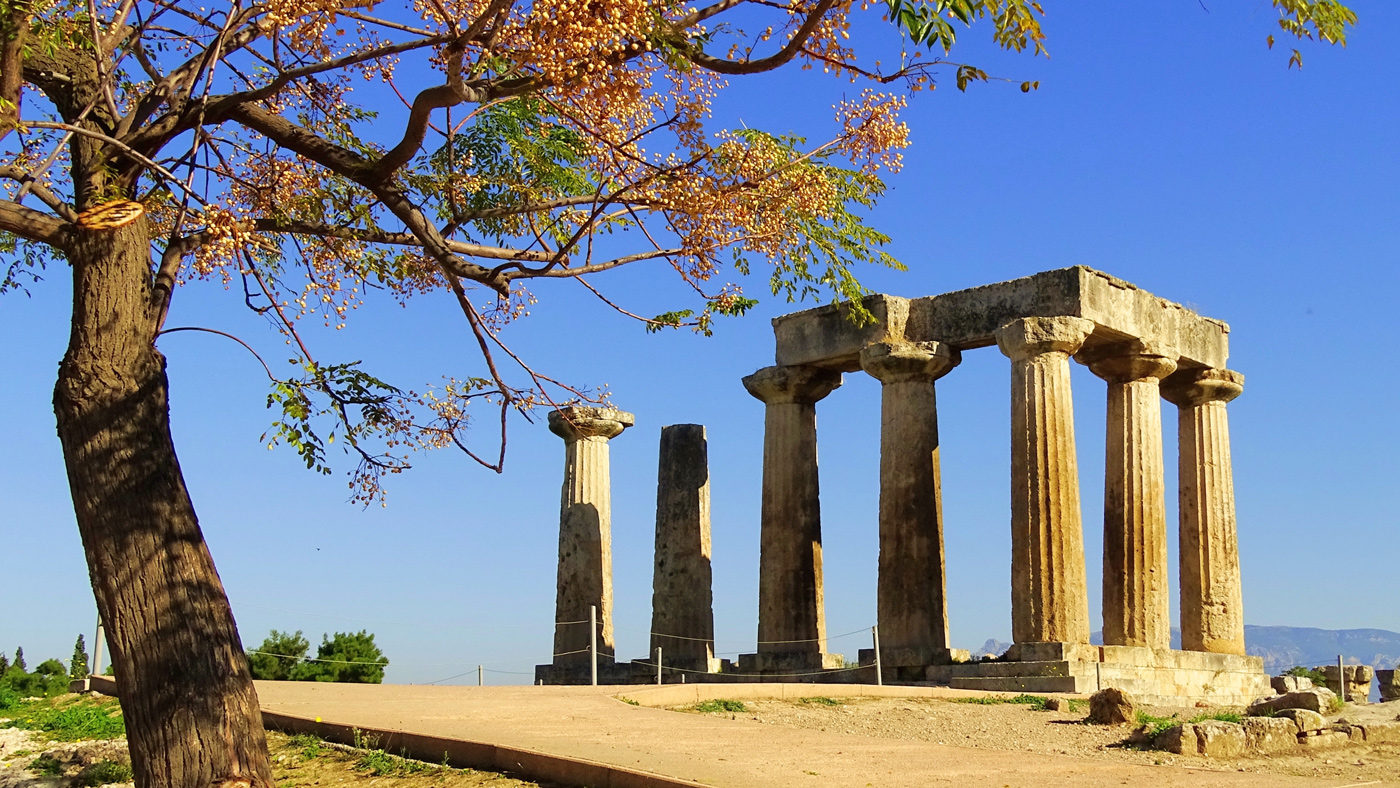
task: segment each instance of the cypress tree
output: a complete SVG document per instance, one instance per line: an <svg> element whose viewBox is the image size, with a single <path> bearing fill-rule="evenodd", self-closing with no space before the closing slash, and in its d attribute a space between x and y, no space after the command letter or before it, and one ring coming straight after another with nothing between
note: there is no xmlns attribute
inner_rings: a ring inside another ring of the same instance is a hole
<svg viewBox="0 0 1400 788"><path fill-rule="evenodd" d="M15 652L14 663L14 667L15 667L22 671L27 671L27 666L24 660L22 647L17 647Z"/></svg>
<svg viewBox="0 0 1400 788"><path fill-rule="evenodd" d="M77 680L89 678L89 666L88 657L85 644L84 635L79 634L76 641L75 648L70 664L70 678Z"/></svg>

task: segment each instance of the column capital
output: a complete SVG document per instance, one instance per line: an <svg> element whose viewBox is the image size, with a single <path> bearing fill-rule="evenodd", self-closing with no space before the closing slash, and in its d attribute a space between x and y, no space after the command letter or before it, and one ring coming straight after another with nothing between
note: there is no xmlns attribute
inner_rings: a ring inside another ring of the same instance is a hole
<svg viewBox="0 0 1400 788"><path fill-rule="evenodd" d="M914 380L923 380L931 383L946 374L961 362L961 356L959 351L943 343L931 342L883 342L866 345L859 354L862 370L886 384Z"/></svg>
<svg viewBox="0 0 1400 788"><path fill-rule="evenodd" d="M822 399L842 384L842 376L840 372L809 366L774 366L763 368L742 379L742 383L751 395L769 405L793 403L812 404Z"/></svg>
<svg viewBox="0 0 1400 788"><path fill-rule="evenodd" d="M1244 376L1234 370L1207 368L1192 368L1180 370L1162 380L1161 389L1162 396L1170 402L1182 408L1194 407L1212 402L1228 403L1243 392Z"/></svg>
<svg viewBox="0 0 1400 788"><path fill-rule="evenodd" d="M1145 343L1141 339L1127 342L1106 344L1080 350L1073 358L1085 365L1097 376L1110 383L1125 383L1151 379L1160 381L1173 373L1177 366L1177 352L1172 348L1162 345Z"/></svg>
<svg viewBox="0 0 1400 788"><path fill-rule="evenodd" d="M620 435L626 428L635 425L634 414L611 408L583 406L567 406L558 410L550 411L548 415L549 429L568 443L573 443L581 439L594 438L610 439Z"/></svg>
<svg viewBox="0 0 1400 788"><path fill-rule="evenodd" d="M1012 321L993 332L1000 351L1014 361L1027 360L1046 353L1057 352L1071 355L1077 352L1095 328L1094 322L1088 319L1064 316L1066 317L1026 317Z"/></svg>

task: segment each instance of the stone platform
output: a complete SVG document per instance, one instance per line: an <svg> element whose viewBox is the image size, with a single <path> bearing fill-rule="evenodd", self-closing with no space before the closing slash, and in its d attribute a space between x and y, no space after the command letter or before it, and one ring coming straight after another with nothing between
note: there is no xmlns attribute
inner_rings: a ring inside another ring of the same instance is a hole
<svg viewBox="0 0 1400 788"><path fill-rule="evenodd" d="M1152 705L1179 706L1201 701L1217 705L1244 705L1272 692L1262 658L1228 654L1130 647L1059 643L1018 644L1001 660L926 667L924 680L960 689L1037 693L1092 693L1107 686L1130 692L1137 701Z"/></svg>

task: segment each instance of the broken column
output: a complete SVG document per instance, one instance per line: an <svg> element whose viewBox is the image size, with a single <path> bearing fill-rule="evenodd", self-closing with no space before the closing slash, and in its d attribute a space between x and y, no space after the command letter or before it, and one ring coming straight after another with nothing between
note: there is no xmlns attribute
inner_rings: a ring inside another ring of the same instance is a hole
<svg viewBox="0 0 1400 788"><path fill-rule="evenodd" d="M882 382L878 589L877 606L883 665L890 667L942 664L950 661L947 615L939 445L934 382L955 367L962 358L957 350L938 342L884 343L866 345L860 356L862 369Z"/></svg>
<svg viewBox="0 0 1400 788"><path fill-rule="evenodd" d="M650 653L653 657L660 646L664 666L705 673L718 670L718 661L714 658L713 635L710 499L706 433L703 425L685 424L662 427L660 443Z"/></svg>
<svg viewBox="0 0 1400 788"><path fill-rule="evenodd" d="M997 346L1013 361L1011 401L1012 413L1012 631L1014 643L1089 643L1088 608L1072 404L1069 357L1080 349L1095 326L1091 320L1072 317L1031 317L1014 320L995 331ZM1028 649L1014 648L1013 659L1023 658Z"/></svg>
<svg viewBox="0 0 1400 788"><path fill-rule="evenodd" d="M785 671L833 666L825 653L825 629L822 583L822 560L815 404L842 383L841 373L809 366L775 366L762 369L742 380L749 393L766 404L762 491L759 594L758 654L741 657L741 667L746 670Z"/></svg>
<svg viewBox="0 0 1400 788"><path fill-rule="evenodd" d="M612 570L610 536L610 481L609 440L634 424L633 414L609 408L572 406L548 413L549 429L564 439L566 447L560 523L556 604L556 622L585 622L581 623L556 623L554 646L554 666L584 668L590 664L589 607L597 607L597 645L600 664L614 661Z"/></svg>
<svg viewBox="0 0 1400 788"><path fill-rule="evenodd" d="M1244 628L1232 470L1226 404L1242 393L1244 376L1228 369L1182 369L1161 382L1162 397L1178 406L1179 462L1179 533L1182 648L1188 650L1245 655Z"/></svg>
<svg viewBox="0 0 1400 788"><path fill-rule="evenodd" d="M1086 349L1075 357L1108 383L1104 511L1103 582L1103 644L1167 649L1171 646L1166 509L1159 381L1176 369L1176 355L1167 349L1148 347L1139 341Z"/></svg>

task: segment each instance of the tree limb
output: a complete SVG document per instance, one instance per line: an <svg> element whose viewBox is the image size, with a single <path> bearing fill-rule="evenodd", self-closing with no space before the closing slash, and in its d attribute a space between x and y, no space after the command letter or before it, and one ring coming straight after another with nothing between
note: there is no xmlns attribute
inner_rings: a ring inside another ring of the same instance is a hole
<svg viewBox="0 0 1400 788"><path fill-rule="evenodd" d="M71 225L45 213L39 212L9 200L0 200L0 231L9 232L29 240L48 244L59 249L66 249L68 242L68 231Z"/></svg>
<svg viewBox="0 0 1400 788"><path fill-rule="evenodd" d="M835 4L837 0L820 0L787 44L778 52L771 56L757 60L734 61L705 54L702 50L688 42L678 42L677 46L691 62L701 67L718 73L730 75L741 75L758 73L775 69L791 61L802 49L824 16Z"/></svg>

